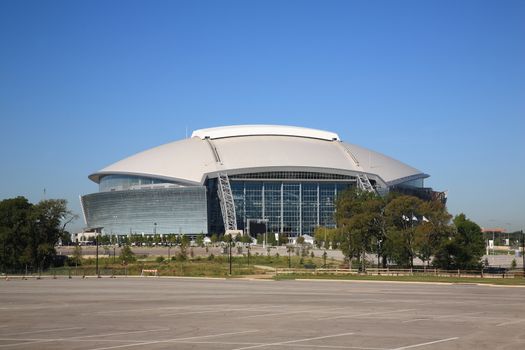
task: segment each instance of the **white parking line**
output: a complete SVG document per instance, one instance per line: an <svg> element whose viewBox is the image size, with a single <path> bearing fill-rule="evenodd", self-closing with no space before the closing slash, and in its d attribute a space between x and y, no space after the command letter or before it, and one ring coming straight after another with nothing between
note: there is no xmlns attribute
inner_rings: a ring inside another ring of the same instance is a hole
<svg viewBox="0 0 525 350"><path fill-rule="evenodd" d="M236 348L232 350L243 350L270 346L283 345L294 343L303 342L314 340L324 339L329 338L345 336L354 334L354 332L350 332L348 333L344 333L332 335L323 336L310 338L306 338L300 339L281 342L269 343L267 343L256 345L246 347Z"/></svg>
<svg viewBox="0 0 525 350"><path fill-rule="evenodd" d="M302 348L306 347L310 348L331 349L345 349L366 350L390 350L386 348L364 347L354 346L350 346L342 345L344 346L330 345L326 345L296 344L292 343L290 344L280 344L281 346L286 347L298 347ZM230 345L266 345L268 344L262 343L238 342L223 342L189 341L178 341L175 343L186 344L207 344Z"/></svg>
<svg viewBox="0 0 525 350"><path fill-rule="evenodd" d="M175 313L161 314L158 316L163 317L181 315L190 315L194 314L211 313L223 312L238 311L251 311L264 309L261 307L256 307L258 308L240 308L230 309L232 308L214 309L204 310L200 311L182 312ZM265 306L264 308L271 308L269 307L275 308L279 306Z"/></svg>
<svg viewBox="0 0 525 350"><path fill-rule="evenodd" d="M473 313L455 314L436 316L431 316L424 318L419 318L408 320L402 321L402 323L408 323L420 321L435 320L457 317L464 317L479 314L484 312L471 312Z"/></svg>
<svg viewBox="0 0 525 350"><path fill-rule="evenodd" d="M0 345L0 347L8 347L22 345L51 342L70 340L80 339L94 337L102 337L118 335L134 334L150 332L163 331L169 330L169 328L159 328L161 329L144 330L140 331L120 332L114 333L98 334L82 336L73 337L65 338L59 338L42 340L30 341L25 341L20 343Z"/></svg>
<svg viewBox="0 0 525 350"><path fill-rule="evenodd" d="M248 331L233 332L217 334L202 336L189 337L181 338L176 338L164 340L152 341L130 344L121 345L108 347L97 348L87 349L90 350L106 350L120 348L139 346L149 345L153 344L166 343L181 341L185 340L205 338L216 337L227 335L233 335L254 332L258 332L258 330L246 330Z"/></svg>
<svg viewBox="0 0 525 350"><path fill-rule="evenodd" d="M83 327L70 327L68 328L60 328L48 329L32 331L20 332L15 333L1 334L0 337L11 336L27 334L31 334L48 332L61 331L69 330L80 329L85 328Z"/></svg>
<svg viewBox="0 0 525 350"><path fill-rule="evenodd" d="M381 315L389 314L394 313L404 312L413 311L417 309L399 309L401 310L385 311L374 312L358 314L353 314L337 316L320 318L316 319L318 320L329 320L345 318L360 317L364 316Z"/></svg>
<svg viewBox="0 0 525 350"><path fill-rule="evenodd" d="M133 312L150 311L161 310L182 309L187 309L192 307L190 306L180 306L178 307L162 307L150 308L130 309L115 310L101 311L95 313L98 314L107 314L120 313ZM91 315L94 313L85 313L81 315Z"/></svg>
<svg viewBox="0 0 525 350"><path fill-rule="evenodd" d="M278 316L291 314L306 313L328 313L331 311L336 310L340 312L341 308L331 308L333 309L317 310L312 309L308 310L302 310L283 312L272 313L243 316L238 317L239 319L252 318L261 317L274 316Z"/></svg>
<svg viewBox="0 0 525 350"><path fill-rule="evenodd" d="M222 341L207 341L175 340L170 340L170 342L184 344L203 344L234 345L238 346L247 345L262 345L265 343L257 342L248 342L234 341L228 342ZM68 342L95 342L117 343L144 344L143 340L112 339L99 339L93 340L79 339L66 338L62 339L53 339L53 341ZM310 345L309 343L308 348L333 349L346 349L369 350L390 350L386 348L367 347L351 346L323 345ZM23 339L17 338L8 338L0 337L0 341L18 341L22 340L27 341L26 344L31 341L38 341L47 342L51 339L41 338L27 338ZM282 344L282 346L291 347L304 347L304 344Z"/></svg>
<svg viewBox="0 0 525 350"><path fill-rule="evenodd" d="M496 325L497 326L502 326L514 324L521 323L525 321L525 319L521 319L517 320L511 321L501 323Z"/></svg>
<svg viewBox="0 0 525 350"><path fill-rule="evenodd" d="M434 341L422 343L407 346L399 347L391 350L401 350L419 347L433 344L445 342L455 340L460 338L458 337L451 337L453 338L448 338Z"/></svg>

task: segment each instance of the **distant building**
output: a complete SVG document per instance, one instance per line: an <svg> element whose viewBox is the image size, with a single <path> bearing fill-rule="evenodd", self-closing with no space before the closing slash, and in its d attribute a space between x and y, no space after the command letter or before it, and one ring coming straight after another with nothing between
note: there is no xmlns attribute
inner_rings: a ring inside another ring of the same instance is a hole
<svg viewBox="0 0 525 350"><path fill-rule="evenodd" d="M297 127L268 125L239 125L197 130L193 132L192 137L163 145L137 154L113 164L88 176L99 185L99 192L81 196L81 202L87 227L101 227L104 234L148 233L177 234L223 233L228 230L256 231L261 223L266 231L294 236L312 234L316 226L334 227L335 200L338 194L351 186L383 194L394 188L423 196L436 193L424 187L424 180L428 175L399 161L368 149L341 141L337 133Z"/></svg>

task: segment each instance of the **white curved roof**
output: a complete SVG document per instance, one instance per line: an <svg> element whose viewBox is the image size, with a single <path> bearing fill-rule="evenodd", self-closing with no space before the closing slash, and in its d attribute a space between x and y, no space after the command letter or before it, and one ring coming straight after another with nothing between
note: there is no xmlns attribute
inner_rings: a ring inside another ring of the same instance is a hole
<svg viewBox="0 0 525 350"><path fill-rule="evenodd" d="M385 155L354 145L341 142L336 134L313 129L273 126L246 126L205 129L195 131L192 138L177 141L156 147L139 153L115 163L89 176L89 178L98 183L101 176L108 174L128 174L163 178L184 184L193 185L203 184L207 177L216 177L218 172L226 172L230 174L275 170L288 171L309 171L345 174L366 173L387 185L391 185L409 180L429 176L416 169Z"/></svg>
<svg viewBox="0 0 525 350"><path fill-rule="evenodd" d="M331 141L332 140L339 140L339 137L336 133L320 130L301 127L274 125L236 125L234 126L227 126L203 129L196 130L192 133L192 137L198 137L202 139L208 138L213 139L244 136L267 135L271 135L290 136L311 138Z"/></svg>

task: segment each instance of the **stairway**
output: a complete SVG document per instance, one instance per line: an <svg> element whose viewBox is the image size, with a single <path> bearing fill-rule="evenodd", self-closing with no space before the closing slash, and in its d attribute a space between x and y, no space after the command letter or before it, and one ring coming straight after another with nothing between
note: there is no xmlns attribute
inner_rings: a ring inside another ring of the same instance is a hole
<svg viewBox="0 0 525 350"><path fill-rule="evenodd" d="M225 231L232 230L237 230L237 224L236 219L235 206L232 192L228 176L226 173L218 173L218 192L221 209L223 218Z"/></svg>

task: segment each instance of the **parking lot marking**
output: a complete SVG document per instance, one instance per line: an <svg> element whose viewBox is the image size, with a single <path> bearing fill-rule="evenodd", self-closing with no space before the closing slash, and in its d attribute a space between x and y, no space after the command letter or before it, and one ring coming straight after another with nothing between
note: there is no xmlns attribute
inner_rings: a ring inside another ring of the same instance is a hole
<svg viewBox="0 0 525 350"><path fill-rule="evenodd" d="M43 340L28 341L24 341L20 343L0 345L0 347L6 347L22 345L26 345L40 343L52 342L70 340L80 339L94 337L102 337L118 335L134 334L159 331L165 331L170 329L168 328L161 328L159 329L145 330L139 331L119 332L113 333L99 334L80 336L64 338L47 339Z"/></svg>
<svg viewBox="0 0 525 350"><path fill-rule="evenodd" d="M399 309L401 310L386 311L372 312L368 313L356 314L343 315L337 316L318 318L317 320L330 320L344 318L360 317L365 316L382 315L395 313L413 311L417 309Z"/></svg>
<svg viewBox="0 0 525 350"><path fill-rule="evenodd" d="M420 321L436 320L448 318L459 317L465 317L469 316L484 313L482 312L473 312L471 313L455 314L445 315L435 316L431 316L424 318L419 318L408 320L402 321L402 323L408 323Z"/></svg>
<svg viewBox="0 0 525 350"><path fill-rule="evenodd" d="M27 334L42 333L46 332L63 331L68 330L81 329L85 327L70 327L68 328L58 328L41 330L31 331L21 332L15 333L1 334L0 337L11 336Z"/></svg>
<svg viewBox="0 0 525 350"><path fill-rule="evenodd" d="M228 335L234 335L247 333L254 332L258 332L258 330L248 330L246 331L232 332L216 334L201 336L178 338L169 339L165 340L151 341L144 342L131 344L127 344L115 346L89 349L90 350L106 350L120 348L139 346L150 345L152 344L167 343L195 339L217 337Z"/></svg>
<svg viewBox="0 0 525 350"><path fill-rule="evenodd" d="M192 307L190 306L180 306L178 307L164 307L150 308L132 309L112 310L95 312L97 313L95 314L107 314L120 313L131 312L152 311L158 310L173 309L187 309ZM92 315L92 313L85 313L82 315Z"/></svg>
<svg viewBox="0 0 525 350"><path fill-rule="evenodd" d="M238 317L239 319L252 318L260 317L273 316L278 316L291 314L306 313L313 313L318 312L325 313L334 310L341 310L341 308L331 308L333 309L317 310L301 310L285 312L272 313L243 316Z"/></svg>
<svg viewBox="0 0 525 350"><path fill-rule="evenodd" d="M496 325L497 326L502 326L514 324L520 323L525 321L525 319L517 319L519 320L510 321L501 323Z"/></svg>
<svg viewBox="0 0 525 350"><path fill-rule="evenodd" d="M391 350L401 350L419 347L434 344L439 343L456 340L460 338L458 337L452 337L450 338L442 339L434 341L416 344L411 345L407 346L399 347Z"/></svg>
<svg viewBox="0 0 525 350"><path fill-rule="evenodd" d="M323 336L308 338L299 339L281 342L269 343L264 343L262 344L245 347L237 348L232 350L243 350L270 346L283 345L301 342L330 338L345 336L354 334L354 332L347 332L349 333L344 333L332 335Z"/></svg>
<svg viewBox="0 0 525 350"><path fill-rule="evenodd" d="M251 311L264 309L262 307L258 307L256 308L239 308L231 309L233 308L213 309L198 311L184 312L161 314L158 316L163 317L181 315L190 315L194 314L211 313L221 312L238 311ZM265 306L265 308L275 308L280 306Z"/></svg>

